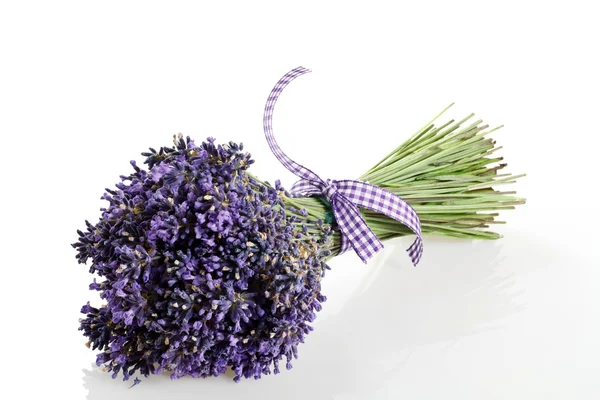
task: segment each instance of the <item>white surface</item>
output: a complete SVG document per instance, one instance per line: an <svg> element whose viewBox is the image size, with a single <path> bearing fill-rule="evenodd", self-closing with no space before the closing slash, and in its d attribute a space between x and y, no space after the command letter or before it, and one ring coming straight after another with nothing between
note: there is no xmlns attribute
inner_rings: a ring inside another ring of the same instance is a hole
<svg viewBox="0 0 600 400"><path fill-rule="evenodd" d="M372 1L361 5L307 2L210 6L193 3L51 2L3 2L0 6L0 115L2 186L2 271L1 288L2 398L125 399L437 399L599 399L600 277L597 186L599 28L592 2L452 2L397 6ZM458 104L447 116L460 117L472 111L492 125L507 125L495 135L512 172L529 174L515 187L529 204L502 215L509 223L499 228L506 238L492 243L427 238L424 257L418 268L411 267L404 251L410 239L395 240L366 267L350 253L335 260L323 285L329 299L291 372L234 385L229 376L203 380L152 377L133 389L93 367L94 356L77 330L80 306L95 294L86 290L91 278L85 266L77 265L71 245L85 219L97 219L101 192L129 170L128 161L150 146L168 144L174 133L244 142L258 161L252 170L261 177L292 183L294 179L270 154L262 133L262 108L271 87L281 75L300 64L315 71L296 80L283 94L275 114L275 131L282 147L294 158L328 178L354 178L453 100Z"/></svg>

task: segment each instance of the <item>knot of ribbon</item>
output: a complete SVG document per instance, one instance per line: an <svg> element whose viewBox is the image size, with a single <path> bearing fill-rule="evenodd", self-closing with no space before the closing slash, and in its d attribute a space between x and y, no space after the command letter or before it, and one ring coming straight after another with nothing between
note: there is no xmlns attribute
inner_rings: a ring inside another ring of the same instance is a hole
<svg viewBox="0 0 600 400"><path fill-rule="evenodd" d="M322 190L321 191L324 196L331 202L336 194L337 194L337 187L333 181L329 179L327 179L324 186L322 186ZM301 194L300 190L296 191L293 187L291 192L297 192L297 194ZM317 185L316 187L321 187ZM301 182L303 181L298 181Z"/></svg>
<svg viewBox="0 0 600 400"><path fill-rule="evenodd" d="M352 180L324 180L311 170L290 159L281 149L275 140L272 128L272 117L275 103L283 89L295 78L311 71L302 67L297 67L286 74L279 80L272 90L266 102L263 122L265 135L270 148L278 160L290 171L301 179L292 186L290 193L295 197L323 196L330 202L342 239L341 253L353 248L364 263L385 246L367 224L358 207L369 209L383 214L407 226L416 236L414 242L407 250L414 265L418 264L423 251L423 243L419 217L413 208L401 198L393 193L380 187L364 182Z"/></svg>

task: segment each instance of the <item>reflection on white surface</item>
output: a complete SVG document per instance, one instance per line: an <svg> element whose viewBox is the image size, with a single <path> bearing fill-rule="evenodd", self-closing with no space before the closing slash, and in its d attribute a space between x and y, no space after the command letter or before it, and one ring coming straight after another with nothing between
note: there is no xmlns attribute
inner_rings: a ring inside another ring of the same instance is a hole
<svg viewBox="0 0 600 400"><path fill-rule="evenodd" d="M187 378L171 381L168 375L152 376L130 390L131 383L113 379L94 365L84 370L84 386L89 391L88 400L146 398L212 399L265 398L296 399L354 399L385 398L385 388L397 386L402 379L408 361L423 348L437 344L442 346L438 351L441 355L463 338L502 327L508 317L523 310L514 287L514 274L504 266L503 241L479 242L439 239L428 239L425 257L417 268L412 267L404 250L411 243L409 238L388 242L386 251L366 266L355 258L343 256L332 263L332 270L325 279L324 292L335 306L335 312L327 312L327 305L315 324L315 330L299 350L300 355L292 370L265 377L258 381L245 380L236 385L228 375L206 379ZM345 280L355 289L351 293L344 289Z"/></svg>

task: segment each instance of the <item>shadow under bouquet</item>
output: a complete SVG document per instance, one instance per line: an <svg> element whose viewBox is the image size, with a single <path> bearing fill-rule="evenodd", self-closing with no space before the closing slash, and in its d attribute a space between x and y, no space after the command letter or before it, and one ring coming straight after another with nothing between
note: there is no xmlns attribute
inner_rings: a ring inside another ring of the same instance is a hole
<svg viewBox="0 0 600 400"><path fill-rule="evenodd" d="M220 146L211 138L201 144L180 135L174 138L174 144L144 153L146 167L140 168L132 161L133 172L122 177L114 190L107 189L102 198L108 202L96 224L88 222L74 245L79 263L90 263L89 271L102 279L91 284L90 289L99 292L103 306L83 305L79 328L88 339L87 346L99 351L96 364L126 380L139 374L145 376L169 371L172 378L218 376L231 368L237 380L279 372L280 363L291 369L291 359L298 357L298 345L303 342L326 297L320 291L328 260L350 249L365 261L383 247L381 241L412 234L417 237L408 252L415 266L422 256L422 235L440 235L471 239L498 239L499 235L485 229L497 222L498 212L525 202L512 192L495 190L495 186L512 183L520 176L499 173L506 165L494 153L499 149L488 135L494 131L479 120L471 122L472 116L438 125L431 121L357 180L325 180L287 157L276 143L271 126L273 108L279 94L288 83L309 70L299 67L286 74L273 89L265 107L264 128L270 147L282 164L302 179L287 192L276 180L273 186L247 172L254 160L235 142Z"/></svg>

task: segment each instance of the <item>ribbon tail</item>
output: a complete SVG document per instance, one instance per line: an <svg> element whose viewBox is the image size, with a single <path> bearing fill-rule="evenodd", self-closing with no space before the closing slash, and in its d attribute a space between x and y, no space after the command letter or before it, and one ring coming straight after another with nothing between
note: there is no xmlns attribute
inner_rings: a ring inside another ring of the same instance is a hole
<svg viewBox="0 0 600 400"><path fill-rule="evenodd" d="M285 87L296 78L306 73L310 72L310 70L302 67L297 67L284 75L277 83L272 90L265 105L263 120L263 128L267 142L271 150L278 160L291 172L300 178L318 180L320 179L314 172L289 158L279 146L275 138L273 130L272 123L274 108L279 96Z"/></svg>
<svg viewBox="0 0 600 400"><path fill-rule="evenodd" d="M423 246L421 237L417 237L413 243L407 250L408 253L415 266L418 264L421 258L423 251Z"/></svg>
<svg viewBox="0 0 600 400"><path fill-rule="evenodd" d="M357 205L383 214L403 224L413 231L417 237L411 246L407 250L412 261L415 266L419 263L423 250L422 232L421 231L420 220L416 212L408 203L398 196L391 192L380 187L363 182L348 180L336 181L337 188L348 200Z"/></svg>
<svg viewBox="0 0 600 400"><path fill-rule="evenodd" d="M383 244L363 219L359 209L340 193L333 201L332 206L337 223L341 231L345 233L344 239L355 251L364 263L376 253L384 248ZM341 248L348 247L346 243Z"/></svg>

